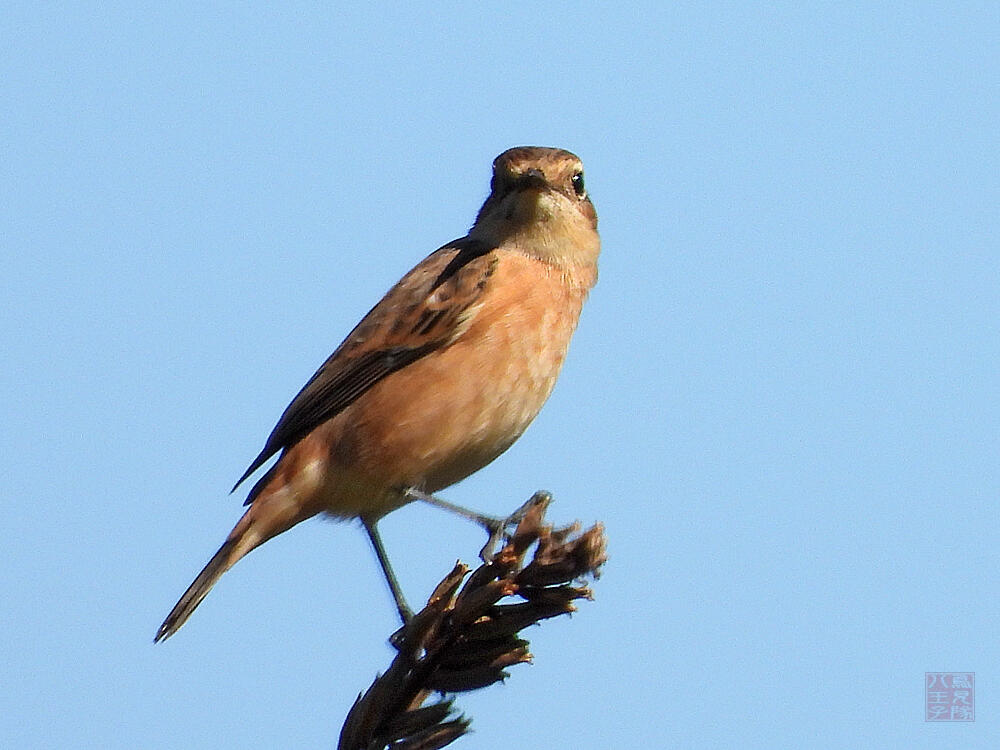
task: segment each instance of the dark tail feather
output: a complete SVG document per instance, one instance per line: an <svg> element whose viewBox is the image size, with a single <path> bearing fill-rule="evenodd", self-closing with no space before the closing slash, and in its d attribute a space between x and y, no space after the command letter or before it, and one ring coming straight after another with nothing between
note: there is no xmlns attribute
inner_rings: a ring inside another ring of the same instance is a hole
<svg viewBox="0 0 1000 750"><path fill-rule="evenodd" d="M245 553L236 553L240 539L231 537L220 548L189 587L174 607L156 633L154 642L159 642L173 635L184 623L205 597L221 576L225 572Z"/></svg>

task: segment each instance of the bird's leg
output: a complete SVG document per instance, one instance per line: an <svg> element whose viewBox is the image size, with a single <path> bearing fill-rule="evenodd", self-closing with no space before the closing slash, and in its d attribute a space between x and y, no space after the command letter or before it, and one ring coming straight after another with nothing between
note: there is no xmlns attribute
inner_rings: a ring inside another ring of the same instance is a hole
<svg viewBox="0 0 1000 750"><path fill-rule="evenodd" d="M376 554L396 604L398 612L404 626L413 618L413 613L407 604L398 581L392 568L376 527L376 521L372 521L362 518L361 520Z"/></svg>
<svg viewBox="0 0 1000 750"><path fill-rule="evenodd" d="M551 496L548 492L542 491L537 492L527 501L510 515L504 518L500 518L480 513L413 488L408 488L404 494L408 499L421 501L449 511L468 519L482 526L489 533L489 538L480 552L480 557L484 562L488 562L492 559L495 547L505 535L507 530L519 523L529 509L539 502L546 502L551 500Z"/></svg>

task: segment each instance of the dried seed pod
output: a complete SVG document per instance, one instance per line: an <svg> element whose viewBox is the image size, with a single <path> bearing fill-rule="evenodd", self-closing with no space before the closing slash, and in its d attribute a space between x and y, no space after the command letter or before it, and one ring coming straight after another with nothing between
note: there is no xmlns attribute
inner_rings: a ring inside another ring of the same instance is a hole
<svg viewBox="0 0 1000 750"><path fill-rule="evenodd" d="M462 692L490 685L507 678L506 668L532 660L528 642L517 635L521 630L542 620L575 611L573 600L592 597L589 587L573 583L584 576L596 577L606 558L602 526L596 525L581 535L576 524L555 530L543 521L551 496L538 492L516 514L520 518L516 529L493 558L470 573L460 562L438 584L425 607L390 639L399 652L390 666L355 703L345 721L337 748L344 750L433 750L444 747L468 731L469 719L452 716L453 706L450 700L423 705L433 692ZM504 604L498 603L508 596L519 596L523 602Z"/></svg>

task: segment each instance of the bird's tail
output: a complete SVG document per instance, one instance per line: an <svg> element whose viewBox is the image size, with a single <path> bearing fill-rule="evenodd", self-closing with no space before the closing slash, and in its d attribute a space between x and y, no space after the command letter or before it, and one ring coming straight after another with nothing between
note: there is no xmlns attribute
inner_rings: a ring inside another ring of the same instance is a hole
<svg viewBox="0 0 1000 750"><path fill-rule="evenodd" d="M185 622L202 601L221 576L241 558L263 541L258 534L252 533L254 525L250 517L251 513L247 513L219 549L185 592L166 618L155 635L154 642L159 642L173 635Z"/></svg>

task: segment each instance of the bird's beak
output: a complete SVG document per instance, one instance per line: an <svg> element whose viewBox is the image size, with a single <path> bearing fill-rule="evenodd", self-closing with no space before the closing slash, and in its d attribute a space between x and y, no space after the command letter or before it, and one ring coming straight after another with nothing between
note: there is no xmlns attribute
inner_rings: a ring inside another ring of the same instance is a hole
<svg viewBox="0 0 1000 750"><path fill-rule="evenodd" d="M541 189L547 186L547 182L543 172L536 168L530 168L519 176L515 184L518 189Z"/></svg>

